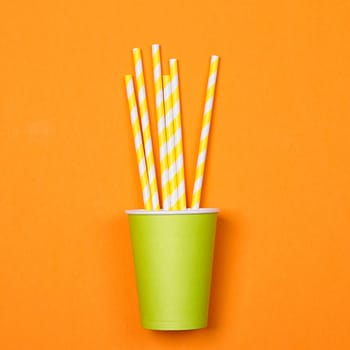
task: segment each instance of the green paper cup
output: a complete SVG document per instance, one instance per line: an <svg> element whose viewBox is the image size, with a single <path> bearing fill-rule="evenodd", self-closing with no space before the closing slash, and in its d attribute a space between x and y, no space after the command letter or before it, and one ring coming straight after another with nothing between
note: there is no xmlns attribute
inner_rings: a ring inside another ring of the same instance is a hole
<svg viewBox="0 0 350 350"><path fill-rule="evenodd" d="M216 223L218 209L187 209L180 211L161 211L127 210L131 234L142 326L147 329L160 330L187 330L207 327L208 313Z"/></svg>

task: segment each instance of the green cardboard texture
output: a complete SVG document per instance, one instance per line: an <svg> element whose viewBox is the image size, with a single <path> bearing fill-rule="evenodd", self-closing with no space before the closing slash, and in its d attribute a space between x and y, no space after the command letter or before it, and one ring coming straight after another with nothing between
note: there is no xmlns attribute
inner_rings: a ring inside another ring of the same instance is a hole
<svg viewBox="0 0 350 350"><path fill-rule="evenodd" d="M213 257L217 214L218 209L198 209L200 210L168 211L149 211L139 210L127 211L131 233L142 326L147 329L160 330L187 330L207 327Z"/></svg>

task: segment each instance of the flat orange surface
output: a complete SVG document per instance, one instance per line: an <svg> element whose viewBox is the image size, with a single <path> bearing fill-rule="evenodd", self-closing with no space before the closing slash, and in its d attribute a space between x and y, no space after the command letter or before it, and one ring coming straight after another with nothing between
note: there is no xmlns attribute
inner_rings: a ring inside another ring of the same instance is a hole
<svg viewBox="0 0 350 350"><path fill-rule="evenodd" d="M241 350L350 349L350 160L350 2L345 0L329 1L304 0L194 1L165 2L161 1L24 1L14 0L1 3L0 23L0 350L55 350L72 349L90 350L237 349ZM151 45L154 41L162 44L163 66L171 56L179 58L188 200L192 190L208 66L210 54L219 54L221 60L202 202L202 206L216 206L221 209L218 227L209 328L200 331L169 333L146 331L140 327L130 239L124 209L143 206L122 76L133 71L131 47L143 48L153 130L155 118L152 88Z"/></svg>

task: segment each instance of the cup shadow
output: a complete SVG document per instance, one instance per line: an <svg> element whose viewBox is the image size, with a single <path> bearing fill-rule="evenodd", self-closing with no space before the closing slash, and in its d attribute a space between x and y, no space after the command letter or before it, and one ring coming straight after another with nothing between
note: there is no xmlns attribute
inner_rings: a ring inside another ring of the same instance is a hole
<svg viewBox="0 0 350 350"><path fill-rule="evenodd" d="M228 280L235 278L236 265L238 245L239 234L238 226L239 218L231 213L220 213L218 217L216 232L216 236L213 265L210 303L209 308L208 327L203 329L172 331L150 331L151 337L155 336L159 340L164 341L164 346L169 342L182 342L187 339L209 336L214 330L219 328L223 321L225 311L228 301L232 297L227 287ZM233 221L232 217L237 217ZM234 280L229 282L234 284Z"/></svg>
<svg viewBox="0 0 350 350"><path fill-rule="evenodd" d="M220 325L222 318L228 299L231 298L227 287L229 280L235 277L234 271L235 269L237 256L236 252L238 248L236 243L238 240L238 219L234 220L230 219L235 215L223 215L218 216L216 235L212 276L211 292L208 322L208 328L212 329L216 328Z"/></svg>

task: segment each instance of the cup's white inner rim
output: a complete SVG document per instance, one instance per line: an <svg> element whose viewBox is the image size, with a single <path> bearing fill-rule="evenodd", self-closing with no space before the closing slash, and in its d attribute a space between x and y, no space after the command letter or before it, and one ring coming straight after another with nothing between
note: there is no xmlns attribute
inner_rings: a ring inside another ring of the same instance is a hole
<svg viewBox="0 0 350 350"><path fill-rule="evenodd" d="M211 213L218 213L220 209L216 208L204 208L194 209L188 208L190 209L178 210L166 210L162 209L158 210L149 210L139 209L125 210L126 214L131 215L180 215L178 214L185 215Z"/></svg>

